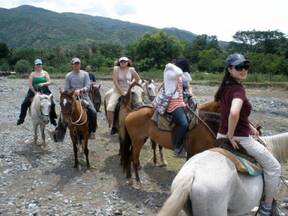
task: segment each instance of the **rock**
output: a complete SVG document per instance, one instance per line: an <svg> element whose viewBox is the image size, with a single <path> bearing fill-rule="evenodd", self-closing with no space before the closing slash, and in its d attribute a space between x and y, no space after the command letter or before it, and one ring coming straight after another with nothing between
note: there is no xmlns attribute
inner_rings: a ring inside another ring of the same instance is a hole
<svg viewBox="0 0 288 216"><path fill-rule="evenodd" d="M144 211L142 210L140 210L136 212L140 215L143 215L144 213Z"/></svg>
<svg viewBox="0 0 288 216"><path fill-rule="evenodd" d="M114 211L114 215L123 215L123 209L119 208L115 210Z"/></svg>

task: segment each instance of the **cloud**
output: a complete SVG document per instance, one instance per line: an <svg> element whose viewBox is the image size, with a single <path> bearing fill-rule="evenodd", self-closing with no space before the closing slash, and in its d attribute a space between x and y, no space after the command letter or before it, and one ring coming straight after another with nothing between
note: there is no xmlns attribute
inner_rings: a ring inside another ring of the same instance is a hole
<svg viewBox="0 0 288 216"><path fill-rule="evenodd" d="M120 0L119 2L118 0L114 6L114 12L115 12L117 16L122 16L136 13L136 10L133 3L129 1L125 0L127 1Z"/></svg>

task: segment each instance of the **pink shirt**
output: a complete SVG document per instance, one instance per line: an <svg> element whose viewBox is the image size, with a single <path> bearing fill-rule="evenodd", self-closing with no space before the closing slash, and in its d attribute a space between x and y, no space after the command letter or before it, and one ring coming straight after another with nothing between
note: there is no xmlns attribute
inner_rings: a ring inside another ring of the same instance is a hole
<svg viewBox="0 0 288 216"><path fill-rule="evenodd" d="M172 112L176 109L180 107L184 107L186 106L183 100L183 95L182 90L183 92L182 83L182 79L180 78L178 78L177 85L177 89L175 93L170 101L169 106L168 104L167 112Z"/></svg>

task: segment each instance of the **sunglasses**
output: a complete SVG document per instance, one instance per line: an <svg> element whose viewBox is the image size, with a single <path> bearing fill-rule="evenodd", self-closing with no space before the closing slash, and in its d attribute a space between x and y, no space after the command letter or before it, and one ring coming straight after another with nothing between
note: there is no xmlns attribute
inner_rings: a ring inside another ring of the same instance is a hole
<svg viewBox="0 0 288 216"><path fill-rule="evenodd" d="M42 66L42 64L35 64L38 66Z"/></svg>
<svg viewBox="0 0 288 216"><path fill-rule="evenodd" d="M126 63L128 62L123 60L121 61L119 62L121 63Z"/></svg>
<svg viewBox="0 0 288 216"><path fill-rule="evenodd" d="M244 70L248 70L249 68L249 64L246 63L242 64L244 63L234 66L235 70L240 71L242 71L244 68Z"/></svg>

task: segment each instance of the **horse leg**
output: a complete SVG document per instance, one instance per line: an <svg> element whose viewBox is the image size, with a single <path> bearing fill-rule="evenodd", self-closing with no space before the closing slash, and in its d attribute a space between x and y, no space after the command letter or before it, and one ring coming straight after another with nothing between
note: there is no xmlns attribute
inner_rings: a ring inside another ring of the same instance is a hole
<svg viewBox="0 0 288 216"><path fill-rule="evenodd" d="M159 166L163 167L161 166L167 166L167 164L168 164L163 155L163 151L162 153L163 147L162 146L158 144L159 151L161 163Z"/></svg>
<svg viewBox="0 0 288 216"><path fill-rule="evenodd" d="M45 134L44 129L45 131L45 125L41 124L40 127L42 140L43 142L43 146L46 146L45 138Z"/></svg>
<svg viewBox="0 0 288 216"><path fill-rule="evenodd" d="M38 144L37 143L38 135L38 124L33 124L34 128L34 145Z"/></svg>
<svg viewBox="0 0 288 216"><path fill-rule="evenodd" d="M142 147L145 142L145 140L139 140L139 141L134 143L133 148L133 156L132 154L133 166L134 170L137 184L136 187L136 189L140 189L142 187L139 175L139 169L140 163L139 159L140 153Z"/></svg>
<svg viewBox="0 0 288 216"><path fill-rule="evenodd" d="M77 151L77 140L74 136L73 139L71 135L72 142L73 144L74 158L74 162L75 160L74 164L74 168L77 168L78 170L79 165L77 153L78 149Z"/></svg>
<svg viewBox="0 0 288 216"><path fill-rule="evenodd" d="M87 168L90 168L89 156L88 141L88 135L87 138L84 139L84 151L86 158L86 162Z"/></svg>
<svg viewBox="0 0 288 216"><path fill-rule="evenodd" d="M151 146L153 150L153 162L155 166L157 165L157 161L156 150L157 145L156 142L151 139Z"/></svg>

